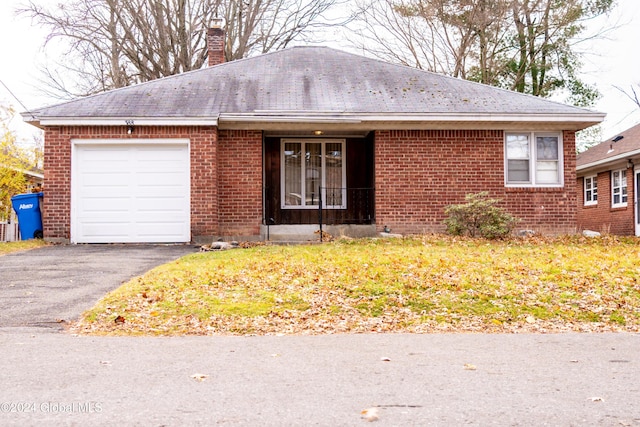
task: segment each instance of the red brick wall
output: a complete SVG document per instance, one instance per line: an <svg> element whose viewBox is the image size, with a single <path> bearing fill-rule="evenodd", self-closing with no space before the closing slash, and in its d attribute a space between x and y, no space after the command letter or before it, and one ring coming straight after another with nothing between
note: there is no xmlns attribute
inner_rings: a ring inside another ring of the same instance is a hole
<svg viewBox="0 0 640 427"><path fill-rule="evenodd" d="M262 209L262 131L221 130L219 140L219 160L218 164L219 184L219 234L226 237L239 236L259 236L263 216Z"/></svg>
<svg viewBox="0 0 640 427"><path fill-rule="evenodd" d="M219 139L217 127L189 127L185 129L187 136L190 140L191 182L191 230L192 240L199 241L199 237L206 237L205 241L219 233L219 218L218 214L219 200L219 188L217 167Z"/></svg>
<svg viewBox="0 0 640 427"><path fill-rule="evenodd" d="M43 233L45 239L56 241L68 241L70 237L70 188L71 166L71 153L70 132L81 132L79 128L47 127L44 133L44 158L43 162L44 172L44 182L43 186L44 196L42 207Z"/></svg>
<svg viewBox="0 0 640 427"><path fill-rule="evenodd" d="M376 218L379 229L387 225L398 233L423 233L443 230L444 208L450 204L462 202L466 193L488 190L492 196L503 198L503 207L522 221L518 227L548 233L570 232L575 230L577 204L575 168L575 140L573 132L564 132L565 187L560 189L538 189L504 188L504 135L502 131L435 131L377 131L375 142ZM70 173L71 140L77 138L188 138L191 142L191 218L192 238L218 236L258 236L262 217L262 133L255 131L219 131L214 127L136 127L134 134L128 135L124 126L100 127L48 127L45 132L45 197L43 218L45 238L52 240L68 240L70 236Z"/></svg>
<svg viewBox="0 0 640 427"><path fill-rule="evenodd" d="M578 230L589 230L618 235L635 235L634 197L634 184L633 169L629 168L626 172L628 197L627 207L617 208L611 208L611 171L602 172L597 174L598 192L598 203L595 205L584 206L584 177L577 178L577 191L578 195L577 202L578 209L577 220Z"/></svg>
<svg viewBox="0 0 640 427"><path fill-rule="evenodd" d="M493 130L426 130L422 131L377 131L375 140L376 222L379 230L387 224L393 232L406 233L443 232L444 209L448 204L463 203L465 194L485 191L503 200L502 207L521 220L517 229L531 229L544 234L573 233L576 227L575 160L575 136L573 132L563 132L565 188L506 188L504 184L504 132Z"/></svg>
<svg viewBox="0 0 640 427"><path fill-rule="evenodd" d="M151 127L137 126L133 134L128 135L125 126L103 126L99 127L47 127L45 131L45 144L44 167L45 173L44 188L45 194L43 214L44 237L53 241L68 241L70 237L70 188L71 166L71 139L101 139L114 138L127 139L162 138L188 138L191 142L191 232L194 239L200 236L216 236L219 232L218 215L217 128L213 127Z"/></svg>

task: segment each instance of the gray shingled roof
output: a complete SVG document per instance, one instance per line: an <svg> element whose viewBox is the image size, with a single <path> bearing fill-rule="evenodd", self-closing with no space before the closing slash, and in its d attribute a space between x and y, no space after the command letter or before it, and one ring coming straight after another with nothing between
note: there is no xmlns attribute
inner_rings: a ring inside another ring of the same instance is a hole
<svg viewBox="0 0 640 427"><path fill-rule="evenodd" d="M603 114L501 89L364 57L325 47L296 47L165 78L23 113L25 120L37 123L55 119L110 118L131 118L216 119L223 115L246 115L265 116L289 113L293 114L386 115L391 114L426 115L540 115L565 118L584 117L583 122L596 123L603 119Z"/></svg>
<svg viewBox="0 0 640 427"><path fill-rule="evenodd" d="M614 137L590 148L577 156L576 163L578 170L582 169L586 169L592 166L601 166L610 163L640 155L640 124L639 124L618 134ZM614 142L613 140L620 136L624 137Z"/></svg>

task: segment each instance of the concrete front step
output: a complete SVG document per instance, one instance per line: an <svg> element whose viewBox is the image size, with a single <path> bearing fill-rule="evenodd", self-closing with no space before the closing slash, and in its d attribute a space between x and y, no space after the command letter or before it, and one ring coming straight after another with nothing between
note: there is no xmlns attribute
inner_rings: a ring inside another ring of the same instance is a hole
<svg viewBox="0 0 640 427"><path fill-rule="evenodd" d="M261 237L266 241L279 242L283 243L288 242L292 243L309 242L315 242L320 240L319 230L319 226L317 225L282 225L262 226L261 231ZM322 229L323 233L327 233L335 238L344 236L353 238L366 237L372 237L376 236L376 230L375 225L323 225Z"/></svg>

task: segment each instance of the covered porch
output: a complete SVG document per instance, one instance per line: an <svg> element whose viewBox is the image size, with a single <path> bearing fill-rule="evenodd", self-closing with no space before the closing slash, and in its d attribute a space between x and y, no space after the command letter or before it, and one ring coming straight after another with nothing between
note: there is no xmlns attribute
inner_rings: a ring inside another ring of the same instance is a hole
<svg viewBox="0 0 640 427"><path fill-rule="evenodd" d="M264 215L261 237L265 240L284 241L317 240L319 229L334 236L362 237L375 235L374 139L373 132L362 135L266 135L264 139L263 191Z"/></svg>

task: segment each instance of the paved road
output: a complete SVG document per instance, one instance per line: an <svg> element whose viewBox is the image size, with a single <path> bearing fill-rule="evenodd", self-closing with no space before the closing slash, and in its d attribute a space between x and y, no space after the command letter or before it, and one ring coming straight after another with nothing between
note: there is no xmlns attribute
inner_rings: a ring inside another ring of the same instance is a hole
<svg viewBox="0 0 640 427"><path fill-rule="evenodd" d="M386 426L640 426L640 336L625 334L510 335L344 335L334 336L137 338L133 337L75 337L63 334L0 333L0 426L54 425L131 426L349 426L370 425L361 416L362 409L377 408L379 420L371 424ZM27 413L6 412L19 409L17 405L27 403ZM196 374L207 375L202 382L190 377ZM475 370L465 369L465 365L475 365Z"/></svg>
<svg viewBox="0 0 640 427"><path fill-rule="evenodd" d="M0 315L0 426L214 426L349 426L370 425L360 413L372 407L378 418L371 426L640 426L640 334L483 335L469 334L413 335L404 334L258 337L177 337L173 338L73 336L48 327L53 318L73 318L128 277L194 249L185 247L152 248L63 246L0 258ZM202 381L191 377L200 373ZM31 278L21 277L28 270Z"/></svg>
<svg viewBox="0 0 640 427"><path fill-rule="evenodd" d="M95 304L103 295L119 286L123 282L156 266L178 258L183 255L197 251L194 247L186 245L60 245L44 247L29 251L0 256L0 327L36 327L52 329L57 331L62 329L61 320L68 321L77 318L82 312Z"/></svg>

